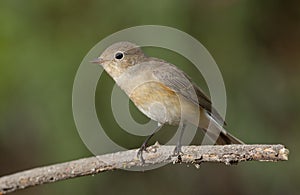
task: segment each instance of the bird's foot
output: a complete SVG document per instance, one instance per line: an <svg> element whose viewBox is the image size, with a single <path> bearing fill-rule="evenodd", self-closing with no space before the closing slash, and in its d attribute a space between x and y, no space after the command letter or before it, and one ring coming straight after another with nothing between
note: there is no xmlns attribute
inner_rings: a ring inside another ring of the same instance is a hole
<svg viewBox="0 0 300 195"><path fill-rule="evenodd" d="M144 142L141 147L139 149L137 153L137 157L139 158L143 165L145 162L145 161L143 157L143 151L146 151L147 153L147 146Z"/></svg>
<svg viewBox="0 0 300 195"><path fill-rule="evenodd" d="M175 156L179 156L184 154L183 153L181 149L181 145L179 144L177 144L173 152L174 157Z"/></svg>

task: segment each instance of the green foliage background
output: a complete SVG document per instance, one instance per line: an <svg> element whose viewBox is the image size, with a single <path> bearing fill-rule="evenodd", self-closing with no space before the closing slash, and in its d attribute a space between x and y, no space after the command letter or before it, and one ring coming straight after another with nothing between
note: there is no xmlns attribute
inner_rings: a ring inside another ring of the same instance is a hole
<svg viewBox="0 0 300 195"><path fill-rule="evenodd" d="M223 0L209 1L189 0L185 1L171 0L162 1L158 0L147 1L129 0L120 1L48 0L41 1L1 0L0 6L0 176L26 169L70 160L92 155L87 149L77 133L72 114L72 91L73 81L79 64L88 51L99 41L114 32L133 26L151 24L171 26L188 33L198 39L210 52L216 61L223 75L227 90L228 105L227 116L228 130L247 143L284 143L291 151L289 162L271 163L263 163L251 162L229 167L218 164L204 164L198 169L181 165L169 165L153 171L141 172L113 171L94 176L79 178L33 188L15 193L18 194L132 194L290 194L299 194L300 167L299 142L300 70L300 3L296 1ZM97 113L105 112L100 105L106 104L100 96L111 89L113 82L107 75L102 79L108 82L107 87L97 88ZM152 52L176 64L181 61L166 52L166 56ZM119 141L123 143L136 141L122 136ZM143 141L139 137L134 144L135 148ZM202 80L191 75L200 86ZM194 70L185 70L191 74ZM185 63L180 63L183 69Z"/></svg>

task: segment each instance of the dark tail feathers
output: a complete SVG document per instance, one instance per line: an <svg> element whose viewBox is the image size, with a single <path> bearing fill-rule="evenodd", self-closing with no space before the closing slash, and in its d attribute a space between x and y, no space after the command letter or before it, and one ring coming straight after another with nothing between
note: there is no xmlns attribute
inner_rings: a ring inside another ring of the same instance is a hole
<svg viewBox="0 0 300 195"><path fill-rule="evenodd" d="M221 132L216 142L216 145L220 145L235 144L245 144L242 141L232 135L227 132L226 133L222 132Z"/></svg>

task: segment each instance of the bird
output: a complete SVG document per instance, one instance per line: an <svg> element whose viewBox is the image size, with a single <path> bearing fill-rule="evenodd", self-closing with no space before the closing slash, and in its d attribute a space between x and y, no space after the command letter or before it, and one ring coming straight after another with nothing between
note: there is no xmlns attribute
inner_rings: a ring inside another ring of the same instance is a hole
<svg viewBox="0 0 300 195"><path fill-rule="evenodd" d="M214 141L216 145L234 144L244 144L243 142L226 131L223 127L226 123L213 106L211 101L207 95L197 86L187 74L176 66L164 60L158 58L147 56L139 46L134 43L126 41L122 41L113 44L108 47L95 59L90 62L101 65L104 69L113 79L119 87L123 90L138 109L145 115L158 123L157 127L147 138L143 143L138 151L138 155L142 157L142 152L146 150L148 142L154 135L158 131L166 124L176 126L180 126L181 131L179 139L174 150L174 154L178 155L182 153L181 148L181 141L184 130L187 124L190 123L202 130Z"/></svg>

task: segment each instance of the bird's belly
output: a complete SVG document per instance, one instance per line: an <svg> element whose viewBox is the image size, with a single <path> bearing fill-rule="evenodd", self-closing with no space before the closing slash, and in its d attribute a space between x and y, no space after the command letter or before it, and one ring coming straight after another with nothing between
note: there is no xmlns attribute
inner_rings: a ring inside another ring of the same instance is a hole
<svg viewBox="0 0 300 195"><path fill-rule="evenodd" d="M178 97L175 92L171 90L167 87L160 83L159 82L151 81L138 86L129 94L128 94L130 98L138 108L142 112L151 119L163 124L167 123L168 124L175 125L179 124L181 116L181 111L180 102Z"/></svg>

